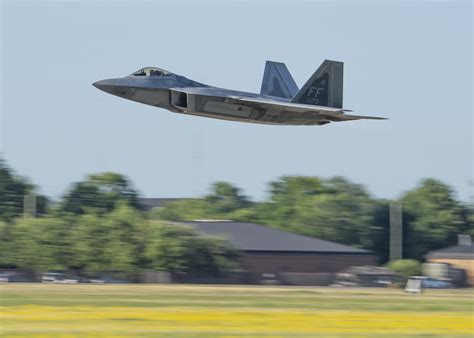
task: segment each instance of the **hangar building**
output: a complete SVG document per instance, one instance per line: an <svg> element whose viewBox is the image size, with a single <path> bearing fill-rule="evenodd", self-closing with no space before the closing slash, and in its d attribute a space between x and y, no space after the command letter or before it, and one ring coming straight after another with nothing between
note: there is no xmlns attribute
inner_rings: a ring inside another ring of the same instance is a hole
<svg viewBox="0 0 474 338"><path fill-rule="evenodd" d="M467 277L467 282L469 285L474 286L474 244L467 245L458 245L438 250L432 251L425 255L425 257L429 263L446 263L458 268L464 269L466 273Z"/></svg>
<svg viewBox="0 0 474 338"><path fill-rule="evenodd" d="M335 273L352 266L375 265L376 259L371 251L365 250L315 238L294 234L257 224L227 221L195 221L191 222L180 222L208 235L217 236L227 238L234 247L241 250L241 265L243 270L252 273L263 274L294 273Z"/></svg>

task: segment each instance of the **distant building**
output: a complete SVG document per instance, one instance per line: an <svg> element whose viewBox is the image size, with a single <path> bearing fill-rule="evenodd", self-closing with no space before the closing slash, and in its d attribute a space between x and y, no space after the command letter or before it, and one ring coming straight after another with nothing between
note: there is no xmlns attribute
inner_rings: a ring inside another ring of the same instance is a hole
<svg viewBox="0 0 474 338"><path fill-rule="evenodd" d="M467 277L467 283L472 286L474 286L474 243L469 245L458 245L438 250L432 251L425 255L425 257L429 263L446 263L458 268L461 268L465 270Z"/></svg>
<svg viewBox="0 0 474 338"><path fill-rule="evenodd" d="M209 235L227 238L231 244L241 251L241 263L242 269L248 272L262 274L297 273L335 273L352 266L374 265L376 261L373 252L311 237L294 234L257 224L226 221L195 221L193 222L180 222L194 228L199 231Z"/></svg>

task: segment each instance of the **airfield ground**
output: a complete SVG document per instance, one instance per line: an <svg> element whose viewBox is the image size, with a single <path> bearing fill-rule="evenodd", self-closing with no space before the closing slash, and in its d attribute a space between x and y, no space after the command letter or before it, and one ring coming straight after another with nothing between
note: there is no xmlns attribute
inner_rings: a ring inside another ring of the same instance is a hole
<svg viewBox="0 0 474 338"><path fill-rule="evenodd" d="M384 289L354 289L222 286L156 285L80 285L4 284L0 287L0 337L113 337L117 336L154 337L367 337L472 337L474 330L474 307L473 290L432 290L419 295L406 295L402 290Z"/></svg>

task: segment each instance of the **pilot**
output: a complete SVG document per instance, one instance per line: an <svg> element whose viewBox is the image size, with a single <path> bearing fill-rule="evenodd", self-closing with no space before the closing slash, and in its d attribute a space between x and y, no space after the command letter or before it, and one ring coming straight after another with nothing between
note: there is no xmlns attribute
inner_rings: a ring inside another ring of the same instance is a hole
<svg viewBox="0 0 474 338"><path fill-rule="evenodd" d="M151 70L150 72L150 76L162 76L164 75L163 72L162 72L159 70Z"/></svg>

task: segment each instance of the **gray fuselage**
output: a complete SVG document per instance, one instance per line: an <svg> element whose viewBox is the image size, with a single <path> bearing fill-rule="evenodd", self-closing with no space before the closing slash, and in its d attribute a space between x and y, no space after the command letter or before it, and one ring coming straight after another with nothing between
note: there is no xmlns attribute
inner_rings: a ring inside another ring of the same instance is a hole
<svg viewBox="0 0 474 338"><path fill-rule="evenodd" d="M163 76L141 76L131 75L121 78L103 80L96 82L94 86L110 94L137 102L161 108L178 113L202 116L212 118L245 122L271 124L282 124L274 118L265 118L265 110L252 107L246 107L228 102L231 97L242 97L254 99L259 99L272 102L289 102L288 99L253 93L214 87L194 81L176 74L169 73Z"/></svg>

